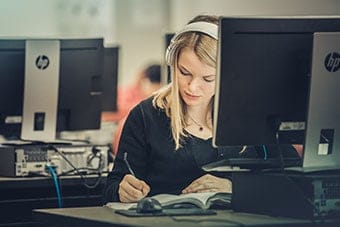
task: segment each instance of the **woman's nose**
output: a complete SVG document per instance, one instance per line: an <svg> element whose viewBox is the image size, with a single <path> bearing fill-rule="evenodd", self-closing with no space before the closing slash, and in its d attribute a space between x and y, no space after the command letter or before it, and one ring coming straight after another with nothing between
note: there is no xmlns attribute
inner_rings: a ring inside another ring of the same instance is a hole
<svg viewBox="0 0 340 227"><path fill-rule="evenodd" d="M194 77L189 81L189 84L188 84L191 91L195 91L200 85L200 78Z"/></svg>

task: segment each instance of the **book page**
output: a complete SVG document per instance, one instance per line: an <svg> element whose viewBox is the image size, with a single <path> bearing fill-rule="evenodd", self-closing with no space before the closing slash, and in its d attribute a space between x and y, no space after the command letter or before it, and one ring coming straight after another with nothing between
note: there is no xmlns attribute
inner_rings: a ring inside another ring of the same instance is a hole
<svg viewBox="0 0 340 227"><path fill-rule="evenodd" d="M130 203L114 202L110 202L103 206L105 206L115 210L124 210L135 209L137 207L137 203Z"/></svg>
<svg viewBox="0 0 340 227"><path fill-rule="evenodd" d="M178 205L191 204L199 208L207 209L213 204L217 201L219 203L226 203L230 202L231 195L230 193L208 192L204 193L191 193L178 195L168 194L160 194L150 197L159 201L163 208L176 208L175 204ZM128 203L112 202L108 202L105 206L115 210L122 210L137 209L137 203Z"/></svg>
<svg viewBox="0 0 340 227"><path fill-rule="evenodd" d="M191 193L178 195L166 194L161 194L153 196L153 198L157 199L162 205L163 206L168 206L176 204L186 203L190 203L197 206L197 207L206 209L208 206L207 202L209 198L213 197L216 193L217 192L208 192L206 193Z"/></svg>

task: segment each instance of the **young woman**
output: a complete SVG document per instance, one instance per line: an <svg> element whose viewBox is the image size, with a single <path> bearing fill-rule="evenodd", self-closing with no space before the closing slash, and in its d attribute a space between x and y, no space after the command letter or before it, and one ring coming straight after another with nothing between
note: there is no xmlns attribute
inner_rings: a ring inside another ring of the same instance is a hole
<svg viewBox="0 0 340 227"><path fill-rule="evenodd" d="M161 193L171 193L176 194L198 192L231 192L231 181L227 178L212 175L203 171L201 166L219 159L217 149L212 147L212 110L215 87L218 29L218 17L202 15L196 17L187 24L184 29L175 34L167 51L167 61L171 68L172 82L167 86L159 91L152 97L143 101L132 110L127 119L120 139L118 151L112 172L108 175L107 186L105 192L105 202L111 201L134 202L146 197Z"/></svg>

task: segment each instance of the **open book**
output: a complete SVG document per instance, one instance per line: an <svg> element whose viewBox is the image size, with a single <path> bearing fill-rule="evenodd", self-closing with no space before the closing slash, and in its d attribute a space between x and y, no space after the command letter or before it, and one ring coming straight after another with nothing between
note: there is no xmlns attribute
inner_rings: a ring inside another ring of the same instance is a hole
<svg viewBox="0 0 340 227"><path fill-rule="evenodd" d="M161 202L162 208L177 208L194 207L203 209L216 208L230 208L231 204L231 193L211 192L204 193L193 193L177 195L169 194L159 194L151 197ZM106 206L116 210L121 210L136 209L138 203L127 203L111 202L106 204Z"/></svg>

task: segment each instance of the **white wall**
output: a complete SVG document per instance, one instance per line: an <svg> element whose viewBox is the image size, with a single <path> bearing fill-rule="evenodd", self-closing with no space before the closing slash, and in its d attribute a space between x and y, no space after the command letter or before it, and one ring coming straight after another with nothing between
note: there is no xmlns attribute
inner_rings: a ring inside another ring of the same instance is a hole
<svg viewBox="0 0 340 227"><path fill-rule="evenodd" d="M130 83L135 75L145 64L163 60L164 48L164 33L177 31L190 19L198 14L205 13L221 15L340 15L340 0L0 0L0 36L28 36L49 37L53 36L62 37L104 37L106 46L117 45L121 46L119 74L119 82L123 84Z"/></svg>
<svg viewBox="0 0 340 227"><path fill-rule="evenodd" d="M340 0L171 0L170 27L175 31L179 29L189 20L198 14L202 14L202 13L228 16L237 15L276 15L274 16L283 15L340 15Z"/></svg>
<svg viewBox="0 0 340 227"><path fill-rule="evenodd" d="M112 15L114 4L113 0L0 0L0 36L14 36L37 37L97 37L104 37L109 41L114 40L114 23Z"/></svg>
<svg viewBox="0 0 340 227"><path fill-rule="evenodd" d="M163 55L163 49L165 48L164 33L167 29L168 25L168 0L116 0L115 14L117 43L121 46L120 63L121 68L119 70L120 73L119 82L123 84L132 82L135 75L147 64L156 62L161 63Z"/></svg>

